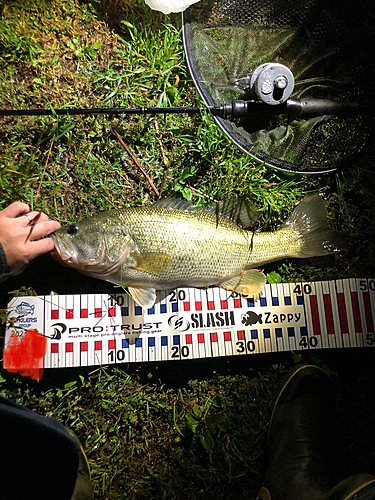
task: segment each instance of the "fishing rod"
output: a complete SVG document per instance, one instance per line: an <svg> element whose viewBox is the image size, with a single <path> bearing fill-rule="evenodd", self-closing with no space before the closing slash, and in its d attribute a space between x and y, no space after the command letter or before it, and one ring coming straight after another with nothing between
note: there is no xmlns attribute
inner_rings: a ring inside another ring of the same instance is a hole
<svg viewBox="0 0 375 500"><path fill-rule="evenodd" d="M256 115L276 115L285 114L292 118L306 119L326 115L353 115L361 113L370 114L375 114L375 105L352 102L333 101L322 99L309 99L301 100L291 98L275 107L256 100L234 100L230 103L218 106L194 107L150 107L128 108L87 108L35 109L18 110L0 109L0 116L6 117L13 116L60 116L89 115L128 115L183 114L197 114L206 112L219 117L233 119Z"/></svg>
<svg viewBox="0 0 375 500"><path fill-rule="evenodd" d="M229 104L199 107L150 107L128 108L86 108L38 109L16 110L0 109L0 116L63 116L86 115L98 115L103 114L112 115L196 114L206 112L219 117L233 119L256 115L277 115L286 114L291 119L307 119L327 115L355 115L360 113L375 114L375 103L346 102L321 99L295 99L290 97L294 88L294 78L292 72L285 66L279 63L266 63L258 67L250 74L234 81L234 87L244 89L245 94L249 94L252 98L248 100L234 100Z"/></svg>

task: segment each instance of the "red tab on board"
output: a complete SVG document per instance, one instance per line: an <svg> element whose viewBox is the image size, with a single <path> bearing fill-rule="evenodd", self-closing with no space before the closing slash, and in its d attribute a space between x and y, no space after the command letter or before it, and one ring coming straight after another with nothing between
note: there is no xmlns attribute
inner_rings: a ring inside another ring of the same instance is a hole
<svg viewBox="0 0 375 500"><path fill-rule="evenodd" d="M211 342L218 342L218 339L217 332L214 332L210 334L211 338Z"/></svg>
<svg viewBox="0 0 375 500"><path fill-rule="evenodd" d="M239 341L244 341L245 339L245 331L243 330L239 331L237 331L237 336Z"/></svg>
<svg viewBox="0 0 375 500"><path fill-rule="evenodd" d="M310 298L311 316L313 325L313 329L314 335L321 335L320 323L319 318L319 312L317 303L317 299L316 295L310 295L309 298Z"/></svg>
<svg viewBox="0 0 375 500"><path fill-rule="evenodd" d="M354 323L355 329L355 333L362 333L361 317L360 313L359 302L357 293L352 291L351 294L352 306Z"/></svg>
<svg viewBox="0 0 375 500"><path fill-rule="evenodd" d="M340 320L342 334L348 334L349 332L347 315L346 310L345 298L344 293L337 293L338 303L339 308Z"/></svg>
<svg viewBox="0 0 375 500"><path fill-rule="evenodd" d="M325 318L327 329L327 333L330 334L334 334L335 332L332 307L331 299L329 294L323 294L324 307L325 311Z"/></svg>
<svg viewBox="0 0 375 500"><path fill-rule="evenodd" d="M3 351L3 365L6 370L12 373L19 371L20 375L29 377L34 380L41 380L44 369L44 359L47 349L47 338L35 329L29 329L23 334L21 338L13 331L7 344Z"/></svg>
<svg viewBox="0 0 375 500"><path fill-rule="evenodd" d="M73 319L73 309L66 309L66 319Z"/></svg>

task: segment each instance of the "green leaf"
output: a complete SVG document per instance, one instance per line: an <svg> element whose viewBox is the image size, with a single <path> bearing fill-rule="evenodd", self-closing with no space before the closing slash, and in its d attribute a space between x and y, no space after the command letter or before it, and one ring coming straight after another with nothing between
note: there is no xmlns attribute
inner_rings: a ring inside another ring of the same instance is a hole
<svg viewBox="0 0 375 500"><path fill-rule="evenodd" d="M95 50L98 50L103 44L100 42L96 42L96 44L95 42L91 48Z"/></svg>
<svg viewBox="0 0 375 500"><path fill-rule="evenodd" d="M202 411L200 407L201 406L195 405L193 408L193 412L198 418L202 415Z"/></svg>
<svg viewBox="0 0 375 500"><path fill-rule="evenodd" d="M302 355L295 352L293 352L293 361L296 365L297 364L301 362L303 357L302 356Z"/></svg>
<svg viewBox="0 0 375 500"><path fill-rule="evenodd" d="M282 281L282 277L277 273L273 271L267 274L267 280L269 284L274 284L281 283Z"/></svg>
<svg viewBox="0 0 375 500"><path fill-rule="evenodd" d="M186 200L191 201L192 197L192 192L189 188L185 187L182 190L182 194L183 196Z"/></svg>
<svg viewBox="0 0 375 500"><path fill-rule="evenodd" d="M192 415L188 414L186 416L187 423L186 424L187 428L191 430L194 433L196 433L196 429L199 423Z"/></svg>
<svg viewBox="0 0 375 500"><path fill-rule="evenodd" d="M210 432L211 431L206 430L201 434L200 439L200 441L203 447L210 453L212 453L215 445L214 440Z"/></svg>
<svg viewBox="0 0 375 500"><path fill-rule="evenodd" d="M64 389L68 389L74 386L77 382L78 381L71 381L73 382L69 382L64 385Z"/></svg>
<svg viewBox="0 0 375 500"><path fill-rule="evenodd" d="M122 20L121 22L120 20L120 24L124 24L126 26L130 28L134 28L134 27L130 22Z"/></svg>
<svg viewBox="0 0 375 500"><path fill-rule="evenodd" d="M211 429L215 429L217 426L221 431L226 431L227 427L227 419L225 415L219 414L212 414L207 417L205 421L207 426Z"/></svg>

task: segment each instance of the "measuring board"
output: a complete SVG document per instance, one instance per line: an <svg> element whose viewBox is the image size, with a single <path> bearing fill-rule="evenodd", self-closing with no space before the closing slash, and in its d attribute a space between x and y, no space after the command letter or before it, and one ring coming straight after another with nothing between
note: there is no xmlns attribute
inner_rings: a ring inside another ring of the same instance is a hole
<svg viewBox="0 0 375 500"><path fill-rule="evenodd" d="M5 349L14 331L20 339L28 329L36 329L47 338L47 350L43 362L45 368L71 367L120 363L190 359L312 349L363 347L373 347L375 343L374 329L375 319L375 279L345 279L332 281L278 284L267 285L258 301L242 298L220 288L199 289L193 288L183 288L161 294L156 304L150 309L144 310L135 303L128 294L98 294L58 295L14 298L8 305L9 317L13 317L14 325L6 324Z"/></svg>

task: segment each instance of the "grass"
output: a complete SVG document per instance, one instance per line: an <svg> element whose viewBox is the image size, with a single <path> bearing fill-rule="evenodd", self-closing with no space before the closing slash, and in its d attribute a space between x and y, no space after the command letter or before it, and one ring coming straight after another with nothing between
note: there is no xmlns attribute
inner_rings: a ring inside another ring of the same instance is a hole
<svg viewBox="0 0 375 500"><path fill-rule="evenodd" d="M344 235L348 246L341 256L298 261L291 259L266 266L266 272L277 271L285 282L375 276L374 158L372 153L338 172L316 176L298 176L271 170L235 149L209 116L121 116L1 118L0 123L0 209L15 200L25 201L35 210L43 210L64 225L104 210L156 201L156 194L112 133L117 131L149 175L162 196L182 196L201 205L235 196L249 198L260 210L261 227L271 231L284 221L295 203L307 193L319 190L327 201L329 223ZM76 432L88 452L97 499L152 498L254 498L261 482L271 392L286 370L300 360L299 355L287 353L238 359L207 360L134 365L111 368L47 371L39 384L1 371L0 394L45 414L54 416ZM80 0L22 1L0 3L0 107L21 109L32 107L112 107L194 105L199 100L187 70L181 38L181 16L164 16L147 8L140 0ZM371 352L321 353L318 358L305 352L305 358L330 370L338 395L339 412L344 422L344 435L355 458L351 462L352 469L374 473L373 398L374 365ZM1 308L5 308L13 292L21 289L30 294L101 292L112 291L111 284L83 277L44 256L32 262L22 275L9 279L0 290Z"/></svg>

